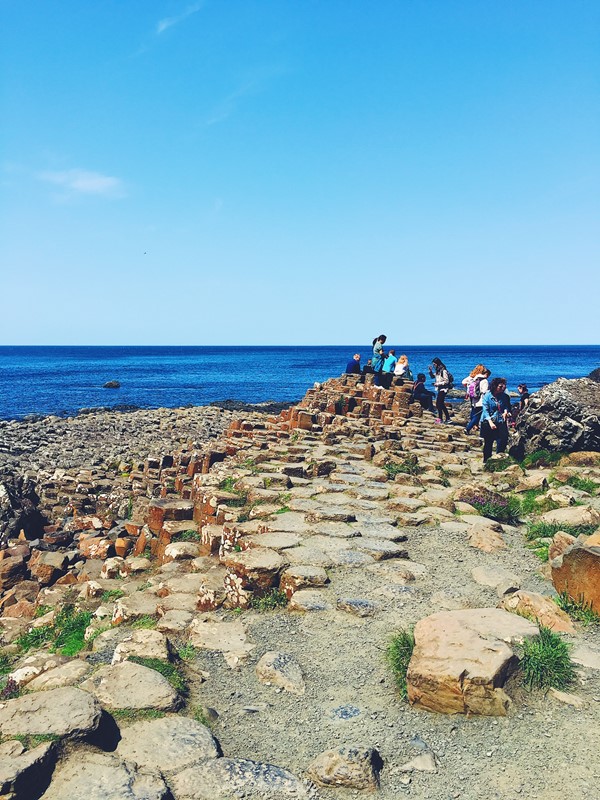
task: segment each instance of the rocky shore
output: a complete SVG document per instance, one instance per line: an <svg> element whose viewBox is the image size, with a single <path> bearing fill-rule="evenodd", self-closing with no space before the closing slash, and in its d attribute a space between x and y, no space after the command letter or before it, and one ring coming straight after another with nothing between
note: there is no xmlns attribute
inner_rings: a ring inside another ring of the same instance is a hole
<svg viewBox="0 0 600 800"><path fill-rule="evenodd" d="M0 666L0 796L17 800L64 797L211 800L238 798L354 798L371 791L383 799L426 796L432 800L529 797L544 800L595 797L600 780L600 627L595 619L600 552L600 452L536 454L521 462L497 456L484 472L478 439L464 435L464 411L457 410L450 426L439 426L411 402L401 383L387 391L345 376L312 388L297 406L274 413L213 408L91 413L72 418L0 423L0 514L5 546L0 552ZM574 683L562 691L527 688L520 666L526 642L534 641L542 626L561 634L577 670ZM415 642L402 689L385 656L394 634L414 629ZM557 602L557 590L573 594L570 617ZM522 425L539 432L533 409ZM560 386L560 397L572 397L571 386Z"/></svg>

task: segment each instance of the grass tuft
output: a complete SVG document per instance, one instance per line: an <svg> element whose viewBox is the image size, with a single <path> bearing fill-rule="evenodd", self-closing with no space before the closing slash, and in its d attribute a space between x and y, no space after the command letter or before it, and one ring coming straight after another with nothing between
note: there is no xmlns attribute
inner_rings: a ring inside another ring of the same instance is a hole
<svg viewBox="0 0 600 800"><path fill-rule="evenodd" d="M500 472L517 463L509 454L502 454L502 457L494 458L487 461L484 465L484 471L492 473Z"/></svg>
<svg viewBox="0 0 600 800"><path fill-rule="evenodd" d="M124 596L125 592L119 589L115 589L109 590L103 592L100 598L102 602L109 602L120 598Z"/></svg>
<svg viewBox="0 0 600 800"><path fill-rule="evenodd" d="M569 596L568 592L564 591L554 598L555 601L562 610L569 614L572 619L587 625L600 623L600 614L596 613L590 603L586 602L582 594L577 601Z"/></svg>
<svg viewBox="0 0 600 800"><path fill-rule="evenodd" d="M407 683L406 679L408 667L413 651L415 643L413 630L402 630L393 637L389 644L386 652L387 660L392 672L402 700L407 698Z"/></svg>
<svg viewBox="0 0 600 800"><path fill-rule="evenodd" d="M194 659L197 655L198 651L192 644L187 644L182 646L178 649L177 654L178 658L183 661L189 661Z"/></svg>
<svg viewBox="0 0 600 800"><path fill-rule="evenodd" d="M550 467L557 464L565 454L565 452L553 452L543 449L534 452L525 456L521 462L521 466L526 469L541 467Z"/></svg>
<svg viewBox="0 0 600 800"><path fill-rule="evenodd" d="M417 457L414 455L407 454L401 462L390 462L384 465L383 469L386 473L389 480L393 480L399 474L407 474L415 476L421 475L425 468L419 466Z"/></svg>
<svg viewBox="0 0 600 800"><path fill-rule="evenodd" d="M494 493L482 490L479 494L471 498L469 502L484 516L501 522L505 522L511 524L518 522L521 514L521 504L518 498L512 495L505 497L498 496Z"/></svg>
<svg viewBox="0 0 600 800"><path fill-rule="evenodd" d="M59 736L52 734L14 734L8 738L19 741L26 751L34 748L43 743L59 741Z"/></svg>
<svg viewBox="0 0 600 800"><path fill-rule="evenodd" d="M180 542L201 542L201 537L197 530L191 529L187 529L189 530L182 531L178 533L173 536L173 541Z"/></svg>
<svg viewBox="0 0 600 800"><path fill-rule="evenodd" d="M521 661L521 667L524 683L530 688L539 688L544 689L552 687L558 689L565 689L574 682L576 676L575 668L571 660L569 646L560 636L544 626L540 626L540 633L531 640L526 640L523 645L523 655Z"/></svg>
<svg viewBox="0 0 600 800"><path fill-rule="evenodd" d="M87 646L84 636L86 630L90 623L92 616L91 612L85 611L76 611L73 605L65 605L57 614L53 623L29 630L17 638L16 643L20 650L24 652L41 647L47 643L51 644L51 650L65 656L74 656Z"/></svg>
<svg viewBox="0 0 600 800"><path fill-rule="evenodd" d="M274 588L261 596L252 595L250 599L250 608L259 611L267 611L286 606L288 602L287 594L279 589Z"/></svg>
<svg viewBox="0 0 600 800"><path fill-rule="evenodd" d="M570 486L578 490L594 495L600 486L598 483L590 479L584 478L577 475L573 475L568 478L567 483Z"/></svg>
<svg viewBox="0 0 600 800"><path fill-rule="evenodd" d="M138 618L132 622L131 627L135 629L150 629L155 627L158 621L157 618L150 615L143 615Z"/></svg>

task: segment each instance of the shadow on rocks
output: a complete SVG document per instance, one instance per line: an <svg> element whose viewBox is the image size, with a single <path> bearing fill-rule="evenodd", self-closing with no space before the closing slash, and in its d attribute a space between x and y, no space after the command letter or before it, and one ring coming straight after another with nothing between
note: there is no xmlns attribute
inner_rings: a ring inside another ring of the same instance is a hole
<svg viewBox="0 0 600 800"><path fill-rule="evenodd" d="M116 749L121 738L120 730L113 716L109 714L106 710L103 710L101 719L98 728L86 737L86 742L107 752L114 752Z"/></svg>

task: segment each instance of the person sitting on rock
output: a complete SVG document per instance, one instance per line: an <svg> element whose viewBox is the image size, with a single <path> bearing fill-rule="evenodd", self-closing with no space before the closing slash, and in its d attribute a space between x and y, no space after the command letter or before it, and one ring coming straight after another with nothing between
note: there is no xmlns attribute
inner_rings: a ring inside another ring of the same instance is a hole
<svg viewBox="0 0 600 800"><path fill-rule="evenodd" d="M482 412L480 426L480 432L484 441L483 452L484 463L492 456L493 442L497 441L497 453L505 452L509 436L508 422L511 410L511 403L510 398L506 392L506 379L498 377L491 381L489 391L484 395L482 403Z"/></svg>
<svg viewBox="0 0 600 800"><path fill-rule="evenodd" d="M388 354L384 362L382 370L381 383L385 388L389 388L394 374L394 370L397 360L394 349L391 349Z"/></svg>
<svg viewBox="0 0 600 800"><path fill-rule="evenodd" d="M425 385L426 377L424 373L419 373L412 389L411 402L419 402L422 408L431 412L436 417L436 411L433 404L434 393L428 390Z"/></svg>
<svg viewBox="0 0 600 800"><path fill-rule="evenodd" d="M403 353L399 358L395 366L394 370L394 374L396 377L400 377L407 380L412 380L412 374L410 370L407 356Z"/></svg>
<svg viewBox="0 0 600 800"><path fill-rule="evenodd" d="M361 355L356 352L353 357L348 363L346 367L345 374L361 374L361 368L360 363Z"/></svg>

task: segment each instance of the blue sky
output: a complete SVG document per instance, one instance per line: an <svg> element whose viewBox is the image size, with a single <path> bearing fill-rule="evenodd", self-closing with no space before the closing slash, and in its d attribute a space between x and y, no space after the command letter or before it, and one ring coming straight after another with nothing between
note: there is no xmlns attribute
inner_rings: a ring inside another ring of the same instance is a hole
<svg viewBox="0 0 600 800"><path fill-rule="evenodd" d="M600 282L600 4L595 0L361 0L102 0L0 0L0 154L2 302L0 344L338 344L368 340L385 331L392 340L412 344L598 343Z"/></svg>

